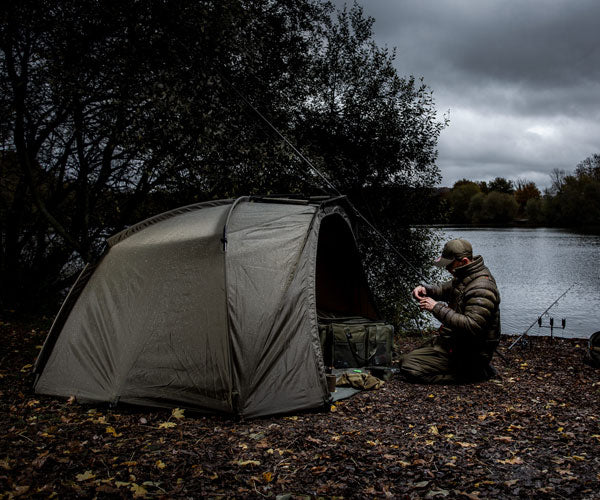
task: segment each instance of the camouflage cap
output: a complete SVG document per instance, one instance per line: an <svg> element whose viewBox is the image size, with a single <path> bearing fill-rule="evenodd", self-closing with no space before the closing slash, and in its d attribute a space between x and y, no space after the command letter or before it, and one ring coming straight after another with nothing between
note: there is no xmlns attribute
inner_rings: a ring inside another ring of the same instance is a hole
<svg viewBox="0 0 600 500"><path fill-rule="evenodd" d="M444 247L441 256L434 261L434 265L440 267L444 268L455 260L465 257L472 259L473 257L472 245L467 240L459 238L448 241Z"/></svg>

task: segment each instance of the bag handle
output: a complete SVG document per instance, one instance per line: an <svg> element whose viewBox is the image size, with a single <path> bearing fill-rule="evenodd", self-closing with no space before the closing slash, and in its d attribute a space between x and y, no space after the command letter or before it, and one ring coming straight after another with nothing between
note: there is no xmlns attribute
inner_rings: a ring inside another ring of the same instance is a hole
<svg viewBox="0 0 600 500"><path fill-rule="evenodd" d="M368 357L366 359L362 359L359 355L353 342L351 342L352 336L348 327L347 326L344 330L345 335L350 351L358 364L364 366L368 365L370 360L376 354L377 346L372 352L368 353ZM369 344L369 329L365 328L366 332L365 341L366 344L365 349Z"/></svg>

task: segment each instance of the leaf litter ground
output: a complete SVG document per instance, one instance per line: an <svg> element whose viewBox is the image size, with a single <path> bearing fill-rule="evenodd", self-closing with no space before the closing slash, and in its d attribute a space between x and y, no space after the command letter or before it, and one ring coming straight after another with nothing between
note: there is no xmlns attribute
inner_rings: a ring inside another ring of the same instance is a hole
<svg viewBox="0 0 600 500"><path fill-rule="evenodd" d="M497 358L495 364L502 378L475 385L449 386L412 385L395 378L378 391L365 392L320 411L242 421L220 417L205 417L180 409L116 408L81 406L75 402L37 396L32 392L30 371L46 331L3 322L0 326L4 350L0 357L0 498L36 497L159 498L242 497L302 498L307 497L494 498L600 498L600 371L582 363L587 341L534 339L532 348L516 348L509 354L509 365ZM398 347L403 353L416 346L418 339L401 339ZM510 338L504 338L499 351L506 353Z"/></svg>

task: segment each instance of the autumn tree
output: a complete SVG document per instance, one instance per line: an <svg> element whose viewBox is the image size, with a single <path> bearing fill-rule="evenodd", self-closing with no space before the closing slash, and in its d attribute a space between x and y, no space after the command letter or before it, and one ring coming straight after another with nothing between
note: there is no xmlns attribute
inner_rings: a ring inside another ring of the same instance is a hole
<svg viewBox="0 0 600 500"><path fill-rule="evenodd" d="M513 181L506 179L502 177L496 177L495 179L487 183L487 189L489 193L495 191L500 193L513 194L514 192L514 186Z"/></svg>
<svg viewBox="0 0 600 500"><path fill-rule="evenodd" d="M576 166L575 172L575 176L580 179L586 178L593 181L600 181L600 154L594 154L581 162Z"/></svg>
<svg viewBox="0 0 600 500"><path fill-rule="evenodd" d="M541 193L537 187L534 182L521 179L518 179L515 184L515 190L514 195L517 202L519 206L519 214L525 214L525 209L527 204L530 199L538 199L541 197Z"/></svg>
<svg viewBox="0 0 600 500"><path fill-rule="evenodd" d="M349 195L355 206L383 231L391 247L365 224L359 233L359 243L371 274L371 285L384 308L385 317L399 319L407 314L396 309L413 285L421 279L419 275L433 250L429 228L414 226L432 215L429 204L433 188L440 180L439 170L435 164L437 138L445 123L437 118L431 91L422 80L399 76L394 66L395 52L377 46L373 40L373 18L365 17L362 8L356 4L351 9L345 8L327 22L313 61L310 97L304 104L297 126L298 141L318 166L335 184L338 190Z"/></svg>
<svg viewBox="0 0 600 500"><path fill-rule="evenodd" d="M343 191L419 266L431 251L430 234L424 229L410 229L440 174L435 165L437 136L445 123L437 119L430 90L419 79L399 77L393 65L394 54L373 43L372 21L356 6L332 16L332 5L316 0L199 1L190 3L161 0L116 2L25 0L4 5L1 12L0 51L1 169L8 174L0 189L2 213L0 274L3 283L1 299L56 296L87 261L102 253L104 237L146 216L184 203L247 194L281 192L323 193L332 191L256 113L260 112ZM366 238L366 253L393 267L389 248L367 248L373 237ZM382 191L403 196L378 196Z"/></svg>
<svg viewBox="0 0 600 500"><path fill-rule="evenodd" d="M543 225L547 223L546 214L546 210L547 200L539 198L530 198L526 203L525 210L525 214L528 219L530 224L539 225Z"/></svg>
<svg viewBox="0 0 600 500"><path fill-rule="evenodd" d="M550 223L554 225L587 229L596 231L600 230L600 171L600 155L596 154L587 158L576 166L575 171L569 175L561 171L552 171L552 180L555 185L553 191L554 195L549 197L547 204L547 216Z"/></svg>
<svg viewBox="0 0 600 500"><path fill-rule="evenodd" d="M287 125L297 110L292 103L305 100L311 47L330 9L316 1L196 2L192 4L170 1L99 3L85 0L60 2L26 0L3 5L0 33L0 96L3 163L15 177L2 193L10 217L2 224L2 293L15 300L56 294L86 262L100 254L105 236L157 210L198 199L232 196L241 191L290 184L290 152L248 116L248 107L231 89L260 98L268 105L275 123Z"/></svg>
<svg viewBox="0 0 600 500"><path fill-rule="evenodd" d="M476 224L484 222L483 211L484 202L487 196L484 192L479 192L470 198L469 206L467 212L468 217L471 223Z"/></svg>
<svg viewBox="0 0 600 500"><path fill-rule="evenodd" d="M452 222L459 223L463 223L470 222L471 216L469 209L471 200L476 194L481 193L480 188L477 183L463 179L456 182L453 187L448 196L448 199L451 209L449 217Z"/></svg>
<svg viewBox="0 0 600 500"><path fill-rule="evenodd" d="M492 191L486 195L482 205L481 216L483 221L496 224L506 224L512 222L516 216L518 211L518 205L514 197L510 194L497 191Z"/></svg>

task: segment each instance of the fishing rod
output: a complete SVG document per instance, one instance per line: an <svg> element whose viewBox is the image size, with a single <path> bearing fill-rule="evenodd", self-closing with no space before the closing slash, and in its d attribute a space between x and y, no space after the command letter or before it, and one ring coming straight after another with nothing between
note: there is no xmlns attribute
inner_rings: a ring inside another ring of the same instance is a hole
<svg viewBox="0 0 600 500"><path fill-rule="evenodd" d="M535 325L539 323L537 318L508 348L507 350L511 350L516 344L520 342ZM543 313L538 316L539 319L546 314L554 305L574 287L578 283L573 283L570 287L559 296Z"/></svg>
<svg viewBox="0 0 600 500"><path fill-rule="evenodd" d="M227 85L268 127L272 129L281 140L321 179L330 190L338 196L343 196L333 183L302 153L299 150L283 133L241 92L238 89L221 71L216 70L220 77ZM388 247L393 252L400 257L405 264L414 271L416 275L424 281L428 280L422 271L409 261L383 233L366 217L362 214L349 198L345 198L348 204L355 214L357 218L363 221ZM419 322L418 309L415 310L413 319L419 331L424 335L424 331ZM411 303L410 296L410 292L403 291L409 298L408 304Z"/></svg>

